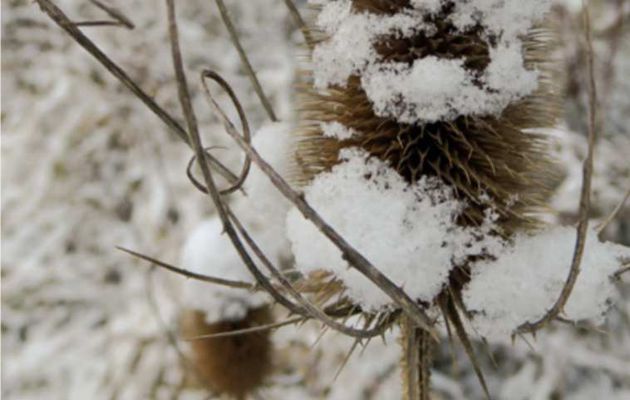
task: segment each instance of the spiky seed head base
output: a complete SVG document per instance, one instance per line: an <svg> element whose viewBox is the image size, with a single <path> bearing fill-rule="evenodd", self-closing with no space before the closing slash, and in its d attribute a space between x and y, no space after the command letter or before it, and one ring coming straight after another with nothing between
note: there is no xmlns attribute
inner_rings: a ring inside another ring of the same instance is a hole
<svg viewBox="0 0 630 400"><path fill-rule="evenodd" d="M348 147L359 147L391 165L410 183L425 175L436 176L456 189L457 196L468 203L458 222L463 225L478 225L483 219L485 210L490 206L501 216L497 224L504 230L500 234L508 235L517 229L535 227L534 214L544 208L551 191L551 183L556 180L555 167L547 154L547 143L543 136L525 132L529 129L553 126L561 109L547 61L551 44L548 31L538 27L523 38L526 68L540 70L539 87L533 94L510 105L498 116L461 116L452 120L418 124L401 123L394 118L377 116L360 82L361 76L352 76L344 87L332 87L325 91L317 90L308 81L300 88L300 122L298 147L296 151L297 183L306 184L318 173L328 170L338 163L339 150ZM437 27L437 33L429 37L422 31L409 38L401 38L394 35L382 37L375 46L382 60L409 63L428 55L446 59L463 59L467 69L481 73L490 62L488 45L478 28L460 34L446 18L453 8L452 3L447 3L439 14L425 18ZM354 10L379 14L393 14L409 6L409 0L353 0ZM352 138L340 141L323 135L321 123L338 122L357 133Z"/></svg>

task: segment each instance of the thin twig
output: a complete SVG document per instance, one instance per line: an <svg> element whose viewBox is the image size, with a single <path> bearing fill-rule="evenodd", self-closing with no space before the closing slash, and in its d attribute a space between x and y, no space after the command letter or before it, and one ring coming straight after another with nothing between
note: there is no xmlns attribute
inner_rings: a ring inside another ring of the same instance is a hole
<svg viewBox="0 0 630 400"><path fill-rule="evenodd" d="M154 258L120 246L116 246L116 248L133 256L154 264L167 270L194 280L211 283L233 288L252 290L260 290L256 285L240 281L237 281L214 277L196 273L177 267Z"/></svg>
<svg viewBox="0 0 630 400"><path fill-rule="evenodd" d="M247 143L251 143L251 134L247 118L243 108L234 91L229 86L226 91L238 113L242 128L242 137ZM237 181L232 184L232 186L227 189L221 191L221 194L228 194L240 189L248 176L251 166L251 159L246 155L240 175ZM202 75L201 81L205 91L206 96L210 96L209 89L205 83L204 76L205 71L202 71L201 77Z"/></svg>
<svg viewBox="0 0 630 400"><path fill-rule="evenodd" d="M81 27L89 27L110 26L123 26L120 22L113 20L92 20L88 21L84 21L74 22L74 26Z"/></svg>
<svg viewBox="0 0 630 400"><path fill-rule="evenodd" d="M60 9L50 0L35 0L43 11L61 28L69 34L73 39L102 65L140 100L159 118L165 123L165 125L183 141L190 146L188 135L182 126L166 111L160 106L130 78L128 74L104 53L86 36L75 26L74 22L70 20L64 12ZM231 182L235 181L239 178L220 162L214 158L209 156L207 159L213 167L217 168L221 175Z"/></svg>
<svg viewBox="0 0 630 400"><path fill-rule="evenodd" d="M105 12L111 17L115 19L121 25L131 30L132 30L136 27L131 20L118 9L104 4L98 0L90 0L95 6L99 8Z"/></svg>
<svg viewBox="0 0 630 400"><path fill-rule="evenodd" d="M179 99L187 122L190 142L195 154L210 197L222 222L224 230L247 268L261 286L280 304L294 313L303 316L309 315L303 308L293 303L277 291L268 279L258 268L244 247L227 214L227 206L223 201L208 165L205 161L208 157L201 142L194 113L191 102L179 47L177 24L175 14L175 8L173 0L166 0L168 17L169 35L173 63L178 90Z"/></svg>
<svg viewBox="0 0 630 400"><path fill-rule="evenodd" d="M229 33L232 42L237 51L248 76L260 101L271 121L275 122L278 121L270 102L265 93L249 60L246 53L243 48L238 37L236 30L230 18L229 13L223 1L224 0L215 0L219 10L222 19Z"/></svg>
<svg viewBox="0 0 630 400"><path fill-rule="evenodd" d="M254 148L242 139L219 105L211 95L211 103L216 112L222 119L227 132L237 143L283 195L296 206L303 216L312 222L342 253L344 259L348 261L351 265L375 284L388 295L420 327L430 332L437 341L437 334L432 326L433 322L420 307L417 303L410 298L406 293L370 263L367 259L348 244L346 240L321 218L313 208L304 200L303 196L294 191L288 184L258 153ZM221 76L212 71L207 71L206 77L212 79L222 87L229 86Z"/></svg>
<svg viewBox="0 0 630 400"><path fill-rule="evenodd" d="M553 320L564 311L564 307L570 296L579 275L588 229L588 221L590 209L594 151L597 135L596 129L597 111L597 96L595 79L590 17L588 6L583 0L583 10L585 37L587 45L587 62L589 77L589 106L588 141L588 151L586 159L583 164L582 186L579 209L579 220L577 228L577 238L570 270L560 295L550 310L541 318L534 322L527 322L516 329L517 333L534 332L540 329Z"/></svg>
<svg viewBox="0 0 630 400"><path fill-rule="evenodd" d="M310 29L304 20L302 16L292 0L283 0L290 13L295 23L299 28L305 40L305 42L309 49L309 50L313 51L315 43Z"/></svg>
<svg viewBox="0 0 630 400"><path fill-rule="evenodd" d="M228 331L211 334L200 335L188 338L183 338L183 340L188 341L194 341L217 338L236 336L256 333L270 330L289 325L298 323L308 320L304 317L293 317L295 318L288 319L284 321L261 325L242 329Z"/></svg>
<svg viewBox="0 0 630 400"><path fill-rule="evenodd" d="M630 197L630 187L626 192L623 198L605 220L600 223L596 228L596 231L599 237L602 233L606 228L616 217L623 208Z"/></svg>

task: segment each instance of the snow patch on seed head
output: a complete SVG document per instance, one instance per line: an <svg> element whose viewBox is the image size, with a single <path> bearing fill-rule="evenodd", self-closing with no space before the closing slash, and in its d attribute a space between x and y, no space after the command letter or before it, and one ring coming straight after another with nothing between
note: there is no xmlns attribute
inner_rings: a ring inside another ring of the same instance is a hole
<svg viewBox="0 0 630 400"><path fill-rule="evenodd" d="M392 117L403 123L435 122L441 120L450 120L463 115L498 115L511 103L532 94L538 86L538 71L525 69L522 36L544 17L550 6L550 0L535 0L528 2L509 0L476 0L457 3L446 17L461 34L468 34L471 29L477 27L482 30L481 38L487 43L490 61L483 71L471 71L464 66L464 58L440 58L430 55L415 59L412 63L384 61L375 48L376 43L385 37L408 38L422 31L428 37L436 34L436 28L429 17L442 11L446 2L442 0L412 1L410 6L390 16L352 10L351 0L321 2L322 8L316 26L327 35L328 39L317 45L313 53L313 68L315 88L322 90L332 87L344 87L351 76L359 76L362 87L373 104L375 114L381 117Z"/></svg>
<svg viewBox="0 0 630 400"><path fill-rule="evenodd" d="M342 162L326 173L319 174L305 190L305 198L332 227L386 276L415 298L429 303L442 289L454 264L473 254L481 254L500 242L489 239L484 242L479 240L487 228L463 228L455 224L455 219L460 212L463 204L454 198L453 191L436 178L425 177L409 186L399 174L382 161L370 157L364 152L353 148L342 151ZM346 285L349 296L367 309L381 309L391 304L391 300L379 288L350 266L336 247L295 209L291 209L287 221L287 231L298 269L306 274L318 270L330 271Z"/></svg>

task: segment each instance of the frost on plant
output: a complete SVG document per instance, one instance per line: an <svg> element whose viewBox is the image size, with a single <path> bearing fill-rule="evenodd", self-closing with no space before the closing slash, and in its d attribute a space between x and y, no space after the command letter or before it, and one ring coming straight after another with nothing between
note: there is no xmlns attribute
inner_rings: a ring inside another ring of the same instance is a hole
<svg viewBox="0 0 630 400"><path fill-rule="evenodd" d="M403 1L341 0L316 2L321 10L315 23L322 36L312 54L312 87L305 95L302 129L296 159L303 172L305 199L358 251L395 283L428 308L438 304L438 299L462 294L481 334L505 337L521 325L543 316L558 299L572 262L576 234L572 228L547 226L541 216L557 179L555 162L550 159L547 137L531 129L554 126L560 113L545 61L549 59L548 39L540 27L552 3L547 0ZM368 311L392 307L392 302L381 290L355 270L329 241L294 209L288 216L288 234L299 270L306 273L316 270L330 271L345 284L346 294ZM600 242L595 233L591 231L574 296L566 308L568 319L601 318L612 295L611 277L622 262L620 247Z"/></svg>

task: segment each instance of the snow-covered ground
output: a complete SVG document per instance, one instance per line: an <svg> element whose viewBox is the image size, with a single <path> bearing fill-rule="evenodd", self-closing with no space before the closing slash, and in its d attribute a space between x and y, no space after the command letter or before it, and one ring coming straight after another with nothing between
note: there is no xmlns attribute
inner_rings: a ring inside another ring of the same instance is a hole
<svg viewBox="0 0 630 400"><path fill-rule="evenodd" d="M114 248L121 245L178 264L186 240L202 221L214 215L209 202L187 181L185 169L192 152L164 129L164 125L42 14L30 0L9 0L2 3L2 395L9 399L201 399L207 396L190 384L179 352L188 350L185 341L175 342L178 312L186 305L184 279L156 270ZM614 303L603 326L566 326L560 323L533 338L529 336L477 346L491 392L499 399L628 399L630 393L630 273L615 284ZM334 378L353 341L329 331L320 339L320 326L313 324L283 327L274 333L276 369L260 396L266 399L400 399L396 331L355 351L340 374ZM618 203L630 187L630 80L630 37L627 24L618 33L617 18L630 13L623 1L593 1L596 65L603 108L602 135L596 156L593 217L601 221ZM219 71L235 88L255 132L269 123L242 68L213 1L191 0L178 3L182 47L201 130L207 144L224 147L213 152L236 171L241 158L204 100L196 79L204 66ZM292 94L296 67L304 53L299 34L281 0L226 0L251 60L279 118L290 123L294 117ZM162 1L110 1L123 9L137 27L133 31L110 27L84 28L91 38L127 70L151 96L173 114L180 116L166 36L165 8ZM566 83L566 122L551 132L566 173L553 199L551 219L568 223L575 222L585 144L585 77L582 62L579 0L556 3L554 14L561 22L562 46L558 51L564 63L561 77ZM483 399L482 391L461 347L450 348L446 336L436 355L433 384L437 399ZM102 19L104 14L85 0L60 0L55 2L77 20ZM606 231L606 237L630 245L630 209L628 204ZM278 320L287 314L277 308Z"/></svg>

